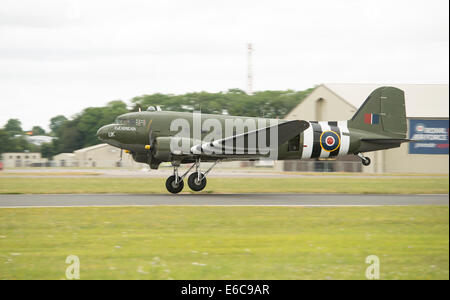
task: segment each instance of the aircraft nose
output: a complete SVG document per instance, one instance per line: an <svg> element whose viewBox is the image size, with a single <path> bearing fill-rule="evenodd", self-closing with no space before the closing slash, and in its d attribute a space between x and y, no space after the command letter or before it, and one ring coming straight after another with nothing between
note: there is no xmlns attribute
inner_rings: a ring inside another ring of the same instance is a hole
<svg viewBox="0 0 450 300"><path fill-rule="evenodd" d="M107 125L105 126L104 126L99 129L98 128L97 134L96 134L99 139L102 140L106 140L108 137L108 131L107 129L108 125Z"/></svg>

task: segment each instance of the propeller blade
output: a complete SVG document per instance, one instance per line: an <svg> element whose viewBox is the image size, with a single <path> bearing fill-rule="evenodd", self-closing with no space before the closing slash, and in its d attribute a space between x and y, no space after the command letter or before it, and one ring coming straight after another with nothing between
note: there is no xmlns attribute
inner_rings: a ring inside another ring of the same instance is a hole
<svg viewBox="0 0 450 300"><path fill-rule="evenodd" d="M153 134L153 132L151 128L151 125L153 120L150 120L149 124L148 122L149 138L149 144L152 149L153 145L153 144L156 138L155 137Z"/></svg>
<svg viewBox="0 0 450 300"><path fill-rule="evenodd" d="M155 138L153 134L153 132L151 129L149 132L149 143L150 147L153 147L153 145Z"/></svg>

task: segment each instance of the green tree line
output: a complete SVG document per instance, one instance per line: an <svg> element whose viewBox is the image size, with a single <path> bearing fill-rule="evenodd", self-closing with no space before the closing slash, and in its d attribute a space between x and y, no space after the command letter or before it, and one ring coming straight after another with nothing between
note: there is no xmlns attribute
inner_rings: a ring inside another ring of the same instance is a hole
<svg viewBox="0 0 450 300"><path fill-rule="evenodd" d="M39 147L32 144L28 142L24 136L24 134L20 120L16 119L10 119L4 126L3 128L0 128L0 153L11 152L22 152L26 151L35 152L39 151Z"/></svg>
<svg viewBox="0 0 450 300"><path fill-rule="evenodd" d="M217 114L227 113L231 115L235 115L255 117L278 118L283 118L308 95L311 93L312 89L308 89L304 91L294 91L290 90L284 91L265 91L257 92L252 95L248 95L243 91L239 89L231 89L226 92L212 93L205 92L191 93L180 95L155 94L138 96L130 100L133 105L133 111L137 111L140 108L144 110L151 106L161 105L164 110L173 111L185 111L200 110L204 113Z"/></svg>
<svg viewBox="0 0 450 300"><path fill-rule="evenodd" d="M19 119L10 119L0 131L0 154L6 152L22 152L27 150L31 152L40 151L43 157L50 158L59 153L69 152L85 147L95 145L100 143L96 136L97 129L102 126L113 122L117 116L132 111L145 110L150 106L161 106L163 110L172 111L187 111L200 110L204 113L238 115L255 117L278 118L283 118L314 89L309 89L302 91L262 91L249 95L239 89L231 89L225 92L213 93L201 92L178 95L156 93L149 95L143 95L132 98L130 108L124 101L118 100L112 101L102 107L88 107L81 112L70 118L60 115L51 118L49 126L50 132L46 133L40 126L34 126L30 132L23 132ZM40 147L28 143L24 137L26 133L36 135L42 135L46 134L55 137L52 143L44 144Z"/></svg>

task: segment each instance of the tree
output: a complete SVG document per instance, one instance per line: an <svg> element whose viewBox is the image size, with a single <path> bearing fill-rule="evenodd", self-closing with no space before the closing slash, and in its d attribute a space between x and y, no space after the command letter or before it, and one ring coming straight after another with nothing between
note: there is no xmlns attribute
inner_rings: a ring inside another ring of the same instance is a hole
<svg viewBox="0 0 450 300"><path fill-rule="evenodd" d="M33 126L32 131L32 135L45 135L46 133L44 129L39 126Z"/></svg>
<svg viewBox="0 0 450 300"><path fill-rule="evenodd" d="M56 153L54 144L52 143L45 143L41 145L40 151L41 155L44 158L48 158L50 161Z"/></svg>
<svg viewBox="0 0 450 300"><path fill-rule="evenodd" d="M1 129L0 130L0 154L8 151L10 137L9 135L5 130Z"/></svg>
<svg viewBox="0 0 450 300"><path fill-rule="evenodd" d="M27 150L31 152L38 152L39 148L39 147L28 142L24 136L17 136L12 135L12 133L5 131L7 130L0 129L0 155L1 153L10 152L23 152Z"/></svg>
<svg viewBox="0 0 450 300"><path fill-rule="evenodd" d="M57 145L56 149L56 153L61 153L65 152L69 153L79 149L83 147L84 143L84 139L83 135L77 128L79 121L79 116L75 119L70 121L65 122L62 126L59 131L60 133L56 140L55 145Z"/></svg>
<svg viewBox="0 0 450 300"><path fill-rule="evenodd" d="M35 145L28 142L24 136L20 136L16 137L9 137L5 148L5 152L22 152L26 151L33 152L39 152L39 147Z"/></svg>
<svg viewBox="0 0 450 300"><path fill-rule="evenodd" d="M83 138L83 147L91 146L102 142L97 138L96 133L99 128L103 126L114 122L114 121L117 116L128 112L126 105L123 101L118 100L109 102L106 107L93 107L87 108L83 111L79 117L79 121L77 125L77 129L81 134Z"/></svg>
<svg viewBox="0 0 450 300"><path fill-rule="evenodd" d="M49 127L51 130L53 135L58 135L58 131L64 123L68 121L68 120L65 116L61 115L59 115L50 119L50 123Z"/></svg>
<svg viewBox="0 0 450 300"><path fill-rule="evenodd" d="M22 129L20 120L16 119L9 119L4 127L4 130L13 135L22 133Z"/></svg>
<svg viewBox="0 0 450 300"><path fill-rule="evenodd" d="M213 93L203 92L189 93L182 95L160 94L145 95L134 97L131 101L133 104L133 111L137 111L139 107L145 110L150 105L154 106L158 105L162 106L164 110L175 111L185 111L200 110L204 113L222 114L223 112L227 112L232 115L237 115L254 117L283 118L308 95L312 92L312 89L301 91L294 91L290 90L284 91L264 91L249 95L239 89L231 89L226 92Z"/></svg>

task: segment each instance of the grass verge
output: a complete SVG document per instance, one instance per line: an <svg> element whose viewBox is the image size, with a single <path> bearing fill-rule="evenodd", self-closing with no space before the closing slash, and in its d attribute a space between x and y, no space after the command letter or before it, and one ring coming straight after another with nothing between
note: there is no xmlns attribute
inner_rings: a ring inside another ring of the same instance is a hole
<svg viewBox="0 0 450 300"><path fill-rule="evenodd" d="M81 264L80 279L365 279L366 256L377 255L380 259L381 279L449 279L449 208L434 206L411 207L296 208L276 207L140 207L116 208L54 208L0 209L0 279L64 279L67 266L65 260L68 255L78 255Z"/></svg>
<svg viewBox="0 0 450 300"><path fill-rule="evenodd" d="M374 194L380 193L387 194L430 194L437 193L444 194L449 193L449 184L448 177L412 178L321 178L209 178L205 193L333 193ZM40 194L63 193L134 193L139 194L166 193L165 184L165 179L161 178L4 178L0 178L0 194L30 194L35 193ZM184 192L190 192L186 183Z"/></svg>

